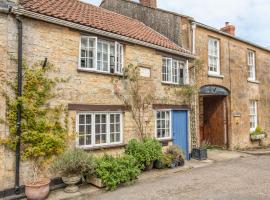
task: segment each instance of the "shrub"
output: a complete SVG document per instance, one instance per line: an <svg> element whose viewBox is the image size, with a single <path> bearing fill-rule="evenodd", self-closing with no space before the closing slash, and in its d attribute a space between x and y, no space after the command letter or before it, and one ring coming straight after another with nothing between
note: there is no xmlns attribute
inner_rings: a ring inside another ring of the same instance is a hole
<svg viewBox="0 0 270 200"><path fill-rule="evenodd" d="M138 141L134 139L129 142L126 148L125 153L134 157L136 160L141 170L145 169L147 166L151 165L152 162L159 159L161 157L162 153L162 147L160 143L155 139L146 138L141 142Z"/></svg>
<svg viewBox="0 0 270 200"><path fill-rule="evenodd" d="M56 173L60 173L63 178L63 176L68 177L74 175L84 175L89 174L89 175L94 173L95 163L93 157L88 153L81 149L74 149L72 150L68 150L63 153L57 157L54 161L51 166L51 170Z"/></svg>
<svg viewBox="0 0 270 200"><path fill-rule="evenodd" d="M122 183L127 183L132 181L136 179L140 173L140 169L136 163L136 159L131 156L127 155L125 155L121 157L115 157L107 155L105 155L102 157L97 159L96 162L97 163L96 168L96 173L97 177L101 179L103 184L105 185L107 190L112 190L116 188Z"/></svg>

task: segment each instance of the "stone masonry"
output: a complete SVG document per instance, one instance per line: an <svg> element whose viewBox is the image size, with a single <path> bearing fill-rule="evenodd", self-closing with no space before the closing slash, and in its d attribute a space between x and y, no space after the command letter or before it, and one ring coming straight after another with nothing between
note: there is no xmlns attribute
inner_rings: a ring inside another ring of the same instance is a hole
<svg viewBox="0 0 270 200"><path fill-rule="evenodd" d="M124 104L115 96L112 80L120 78L116 76L97 73L84 72L77 69L78 64L80 39L80 32L60 26L26 18L23 18L23 57L30 66L39 61L43 61L46 57L55 67L55 72L51 73L50 76L68 79L67 83L62 83L56 88L58 96L50 102L51 106L62 104L67 106L69 103L101 105L120 105ZM137 45L125 44L125 65L132 64L136 66L141 66L151 68L151 78L143 78L141 83L146 87L151 83L156 89L156 96L160 99L166 99L166 102L156 99L156 103L163 103L180 104L185 103L184 99L177 95L175 91L181 91L181 87L177 87L161 84L162 55L155 50ZM5 15L0 15L0 26L8 31L1 31L0 39L0 44L5 44L0 46L1 55L4 55L5 61L1 60L0 64L2 73L1 77L6 74L9 77L14 77L16 70L16 64L10 60L9 53L12 53L16 58L17 46L17 39L16 22L13 17ZM0 160L0 175L1 179L0 190L14 186L14 154L1 146L1 156L5 158ZM132 138L137 137L135 124L129 112L125 112L123 116L124 136L124 145ZM151 108L146 116L149 120L149 133L154 135L155 127L154 112ZM76 111L69 111L69 134L74 133ZM28 163L22 163L21 176L22 184L25 177L29 175L29 167ZM8 134L8 130L5 127L1 126L1 138ZM120 148L106 150L110 153L119 153L124 150ZM4 99L1 102L1 115L5 116ZM95 153L103 153L96 150ZM3 69L7 69L5 74Z"/></svg>

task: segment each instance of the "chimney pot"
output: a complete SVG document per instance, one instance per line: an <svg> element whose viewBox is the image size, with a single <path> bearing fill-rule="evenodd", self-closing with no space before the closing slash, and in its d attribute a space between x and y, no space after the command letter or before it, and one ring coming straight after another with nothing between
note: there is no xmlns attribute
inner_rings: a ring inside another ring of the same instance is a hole
<svg viewBox="0 0 270 200"><path fill-rule="evenodd" d="M145 6L153 8L157 8L157 0L140 0L140 3Z"/></svg>
<svg viewBox="0 0 270 200"><path fill-rule="evenodd" d="M225 27L221 28L220 30L233 36L235 36L235 32L236 28L235 26L230 24L229 22L225 22Z"/></svg>

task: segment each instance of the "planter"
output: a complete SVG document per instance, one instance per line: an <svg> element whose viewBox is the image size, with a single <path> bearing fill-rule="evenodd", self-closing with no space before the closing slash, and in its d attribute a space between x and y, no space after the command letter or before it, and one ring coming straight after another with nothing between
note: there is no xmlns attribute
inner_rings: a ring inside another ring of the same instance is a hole
<svg viewBox="0 0 270 200"><path fill-rule="evenodd" d="M68 186L63 190L68 193L73 193L78 192L79 188L76 184L80 182L81 178L81 175L72 175L74 176L66 177L62 177L63 182Z"/></svg>
<svg viewBox="0 0 270 200"><path fill-rule="evenodd" d="M206 160L207 158L207 149L197 148L193 148L192 153L192 157L193 159L202 160Z"/></svg>
<svg viewBox="0 0 270 200"><path fill-rule="evenodd" d="M102 182L102 180L101 179L96 177L95 175L90 175L92 176L87 176L86 178L86 182L95 186L99 188L104 188L105 186Z"/></svg>
<svg viewBox="0 0 270 200"><path fill-rule="evenodd" d="M27 199L32 200L45 200L49 193L49 189L50 179L43 179L34 184L27 182L25 184L25 194L27 198Z"/></svg>
<svg viewBox="0 0 270 200"><path fill-rule="evenodd" d="M183 158L179 158L181 159L178 159L178 166L181 167L185 165L185 160Z"/></svg>
<svg viewBox="0 0 270 200"><path fill-rule="evenodd" d="M173 168L171 169L178 167L178 162L177 161L173 161L170 166L170 168Z"/></svg>
<svg viewBox="0 0 270 200"><path fill-rule="evenodd" d="M154 161L153 161L149 164L151 165L146 166L144 170L147 171L149 171L153 169L154 165Z"/></svg>
<svg viewBox="0 0 270 200"><path fill-rule="evenodd" d="M256 141L264 139L266 135L263 133L262 134L252 135L251 133L250 137L251 141Z"/></svg>

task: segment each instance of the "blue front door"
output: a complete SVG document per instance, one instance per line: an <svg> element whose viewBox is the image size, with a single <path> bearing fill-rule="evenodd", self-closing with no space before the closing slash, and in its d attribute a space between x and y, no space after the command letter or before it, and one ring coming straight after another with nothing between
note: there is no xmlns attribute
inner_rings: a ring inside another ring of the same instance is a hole
<svg viewBox="0 0 270 200"><path fill-rule="evenodd" d="M173 140L174 144L179 146L183 151L185 155L187 160L191 159L190 158L189 153L189 143L188 124L188 111L184 110L176 110L178 111L173 111L173 125L172 123L173 131Z"/></svg>

